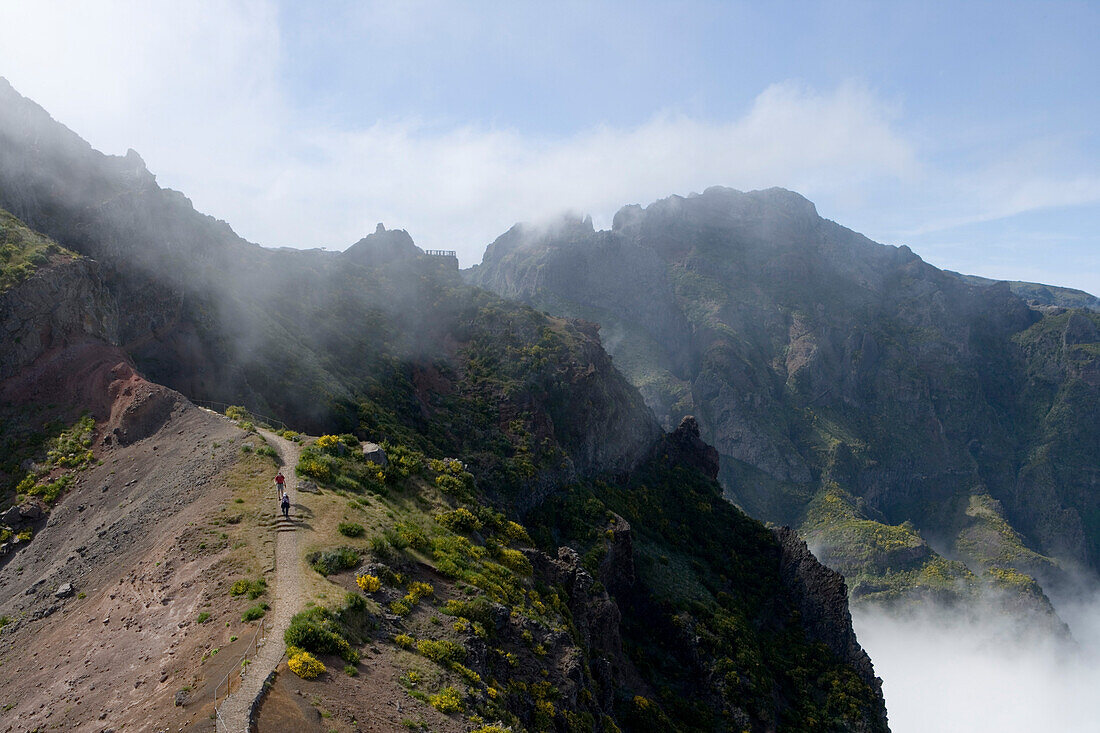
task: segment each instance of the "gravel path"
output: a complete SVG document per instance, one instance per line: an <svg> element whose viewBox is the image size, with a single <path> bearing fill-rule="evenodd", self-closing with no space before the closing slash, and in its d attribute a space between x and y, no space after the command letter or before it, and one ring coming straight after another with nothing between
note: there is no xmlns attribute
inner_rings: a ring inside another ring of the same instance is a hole
<svg viewBox="0 0 1100 733"><path fill-rule="evenodd" d="M298 444L262 429L261 434L278 453L284 464L283 471L289 471L287 485L291 487L292 509L289 523L279 513L274 526L276 535L275 562L275 599L273 608L264 619L267 625L267 640L247 667L240 686L218 707L219 715L215 729L229 733L242 733L250 730L250 718L254 705L262 695L264 682L277 667L285 652L284 634L292 617L301 607L301 568L299 560L299 534L296 530L295 512L301 505L302 492L297 491L298 478L295 471L301 448ZM273 486L270 507L276 507L275 490Z"/></svg>

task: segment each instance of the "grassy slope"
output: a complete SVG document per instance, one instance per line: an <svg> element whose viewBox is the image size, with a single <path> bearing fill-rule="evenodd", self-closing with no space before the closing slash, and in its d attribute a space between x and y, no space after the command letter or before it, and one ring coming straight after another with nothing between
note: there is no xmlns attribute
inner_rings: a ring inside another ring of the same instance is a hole
<svg viewBox="0 0 1100 733"><path fill-rule="evenodd" d="M64 249L48 238L31 230L19 220L7 211L0 209L0 293L3 293L33 275L35 271L51 262L58 262L77 257L74 253Z"/></svg>

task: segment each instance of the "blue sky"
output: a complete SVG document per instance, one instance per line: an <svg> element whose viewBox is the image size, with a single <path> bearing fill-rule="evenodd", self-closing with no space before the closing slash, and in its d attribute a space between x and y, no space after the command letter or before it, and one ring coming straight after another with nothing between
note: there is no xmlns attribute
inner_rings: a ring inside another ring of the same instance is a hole
<svg viewBox="0 0 1100 733"><path fill-rule="evenodd" d="M821 214L885 243L909 245L934 265L993 277L1045 281L1100 292L1100 27L1100 3L707 2L651 3L229 2L117 2L10 2L0 5L0 74L104 152L139 151L162 184L185 191L199 209L229 221L244 237L269 245L346 247L381 222L408 229L422 247L457 249L464 266L479 261L486 244L516 221L544 218L566 209L592 214L598 226L608 226L617 207L722 184L747 189L776 185L798 190L816 203Z"/></svg>

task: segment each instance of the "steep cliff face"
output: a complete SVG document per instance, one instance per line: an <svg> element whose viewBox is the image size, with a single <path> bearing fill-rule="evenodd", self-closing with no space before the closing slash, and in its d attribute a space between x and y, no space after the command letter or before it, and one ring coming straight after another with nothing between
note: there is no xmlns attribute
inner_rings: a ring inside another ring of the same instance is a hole
<svg viewBox="0 0 1100 733"><path fill-rule="evenodd" d="M800 613L810 639L822 643L856 672L864 682L881 693L881 680L875 676L873 666L869 657L859 644L851 625L851 617L848 606L848 591L842 575L823 566L809 550L806 544L791 528L781 527L773 530L781 548L780 572L783 584L797 601Z"/></svg>
<svg viewBox="0 0 1100 733"><path fill-rule="evenodd" d="M1097 365L1094 313L1027 304L1007 284L973 285L927 264L905 247L882 246L818 216L812 204L797 194L777 189L747 193L717 188L686 198L674 196L643 208L631 205L618 212L611 231L597 232L576 222L540 229L517 225L490 246L481 265L466 273L470 281L558 314L599 321L604 344L667 429L689 412L697 415L702 435L721 455L721 479L729 497L755 516L798 527L836 568L881 601L918 587L982 583L1003 585L996 574L1011 567L1056 585L1063 565L1095 567L1100 551L1095 492L1096 392L1090 381ZM929 548L922 533L944 543L965 565L948 563ZM997 520L969 508L984 497L1000 502ZM913 549L900 564L879 562L901 546ZM991 529L1000 521L1016 529L1008 534Z"/></svg>
<svg viewBox="0 0 1100 733"><path fill-rule="evenodd" d="M5 344L0 357L0 381L17 375L48 351L61 348L81 340L94 340L109 344L118 344L118 306L101 282L96 263L86 259L59 258L57 263L43 268L18 286L0 294L0 339Z"/></svg>
<svg viewBox="0 0 1100 733"><path fill-rule="evenodd" d="M605 588L613 608L597 596L592 646L599 650L617 693L616 712L618 725L630 730L819 730L884 731L888 729L880 682L852 630L845 585L840 575L820 565L790 529L770 531L725 501L714 478L714 449L701 441L695 421L690 417L656 444L648 460L628 475L575 484L550 497L524 520L538 543L548 549L563 543L574 549L560 551L559 562L574 568L568 588L594 588L589 575ZM574 618L593 618L584 608L573 611Z"/></svg>

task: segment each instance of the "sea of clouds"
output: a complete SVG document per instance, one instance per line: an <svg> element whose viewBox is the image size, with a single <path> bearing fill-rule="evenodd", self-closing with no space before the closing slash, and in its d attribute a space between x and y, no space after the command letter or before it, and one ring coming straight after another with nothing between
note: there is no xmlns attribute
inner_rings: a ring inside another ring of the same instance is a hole
<svg viewBox="0 0 1100 733"><path fill-rule="evenodd" d="M883 683L891 730L895 733L918 733L964 731L1095 733L1100 727L1100 593L1056 603L1058 613L1070 628L1070 640L1048 630L1023 628L990 606L988 612L966 615L942 607L900 614L859 608L853 609L853 621L860 643L867 650Z"/></svg>

